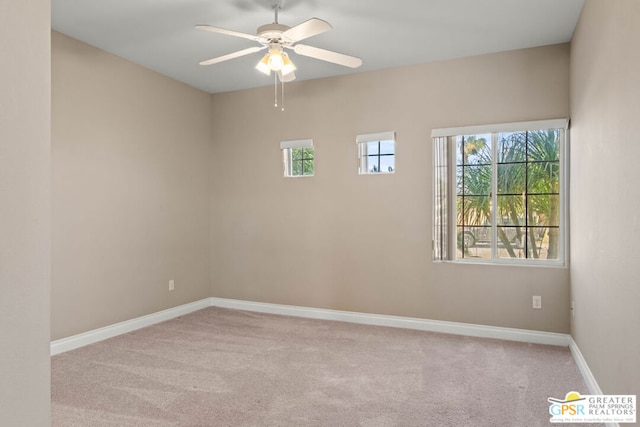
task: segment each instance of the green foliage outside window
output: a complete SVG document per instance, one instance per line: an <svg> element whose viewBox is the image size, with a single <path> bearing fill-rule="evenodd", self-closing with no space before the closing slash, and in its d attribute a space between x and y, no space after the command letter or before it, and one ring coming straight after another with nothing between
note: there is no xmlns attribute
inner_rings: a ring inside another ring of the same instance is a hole
<svg viewBox="0 0 640 427"><path fill-rule="evenodd" d="M489 249L492 245L492 236L497 236L497 256L505 258L526 258L555 260L559 258L560 208L560 145L561 131L556 129L535 131L459 136L456 141L457 162L456 173L458 254L462 257L493 258ZM494 178L496 182L497 192L493 194Z"/></svg>
<svg viewBox="0 0 640 427"><path fill-rule="evenodd" d="M314 149L312 148L295 147L290 149L291 161L291 176L307 176L314 175Z"/></svg>

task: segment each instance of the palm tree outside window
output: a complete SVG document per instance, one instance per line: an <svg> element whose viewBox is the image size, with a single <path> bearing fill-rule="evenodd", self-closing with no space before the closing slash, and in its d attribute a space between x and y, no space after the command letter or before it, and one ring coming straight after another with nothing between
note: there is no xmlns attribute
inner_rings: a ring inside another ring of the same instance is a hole
<svg viewBox="0 0 640 427"><path fill-rule="evenodd" d="M434 210L434 258L440 260L454 259L468 261L514 261L564 263L564 193L563 189L565 133L566 121L545 121L458 129L453 133L451 129L434 130L435 152L436 165ZM436 151L449 147L451 154L445 155ZM449 215L449 211L453 213L449 222L438 216ZM455 230L441 230L450 223L454 224ZM455 246L455 251L442 250L447 245ZM449 208L442 210L445 203ZM448 194L456 195L452 199Z"/></svg>

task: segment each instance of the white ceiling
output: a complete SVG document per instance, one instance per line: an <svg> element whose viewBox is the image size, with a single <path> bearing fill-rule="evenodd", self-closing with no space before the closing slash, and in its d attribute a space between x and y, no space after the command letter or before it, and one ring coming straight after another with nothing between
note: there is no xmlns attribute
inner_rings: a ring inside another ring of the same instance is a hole
<svg viewBox="0 0 640 427"><path fill-rule="evenodd" d="M257 45L254 41L195 29L194 24L208 24L254 35L257 27L274 21L272 6L277 1L283 3L278 22L293 26L315 16L328 21L334 29L306 40L304 44L337 51L362 58L364 65L355 70L290 53L297 68L297 81L509 50L560 43L570 41L585 0L106 0L52 0L52 25L53 29L195 87L211 93L223 92L273 84L273 77L268 77L253 69L263 52L208 66L197 65L200 61Z"/></svg>

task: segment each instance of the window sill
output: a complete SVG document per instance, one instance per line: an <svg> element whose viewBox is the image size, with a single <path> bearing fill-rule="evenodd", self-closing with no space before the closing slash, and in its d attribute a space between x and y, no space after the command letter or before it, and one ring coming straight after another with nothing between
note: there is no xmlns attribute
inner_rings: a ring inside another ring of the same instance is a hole
<svg viewBox="0 0 640 427"><path fill-rule="evenodd" d="M454 260L431 260L435 263L440 263L464 265L478 265L504 267L525 267L548 268L568 268L566 262L562 261L540 261L506 260L482 260L456 259Z"/></svg>

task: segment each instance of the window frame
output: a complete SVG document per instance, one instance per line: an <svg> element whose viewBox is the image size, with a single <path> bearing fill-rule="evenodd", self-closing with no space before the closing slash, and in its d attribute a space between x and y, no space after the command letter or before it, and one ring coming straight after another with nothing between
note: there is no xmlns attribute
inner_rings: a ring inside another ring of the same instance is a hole
<svg viewBox="0 0 640 427"><path fill-rule="evenodd" d="M385 132L357 135L356 142L358 149L358 171L359 175L377 175L394 174L397 168L396 164L397 146L396 142L395 131L388 132ZM393 171L384 170L380 170L373 172L369 172L369 158L377 158L377 162L379 169L383 157L387 157L392 155L393 159ZM393 146L393 153L381 153L381 144L391 142ZM370 154L368 146L371 143L377 143L377 154Z"/></svg>
<svg viewBox="0 0 640 427"><path fill-rule="evenodd" d="M285 178L292 178L311 177L315 176L315 170L316 166L315 161L315 150L313 144L313 139L303 139L297 140L282 141L280 145L283 155L283 173ZM304 165L305 160L311 160L313 165L313 170L311 174L304 174ZM293 174L294 166L294 161L298 161L302 162L302 174ZM301 159L293 159L293 150L297 148L301 148L303 153ZM305 158L304 151L309 148L312 150L313 156L310 158Z"/></svg>
<svg viewBox="0 0 640 427"><path fill-rule="evenodd" d="M564 119L547 120L437 129L432 130L434 191L433 198L433 261L462 263L564 267L567 263L568 223L567 210L569 185L568 180L569 119ZM496 136L501 133L508 133L549 130L560 129L563 133L560 139L558 156L559 176L558 259L553 259L500 257L497 251L497 230L499 226L497 219L497 209L493 209L499 196L496 179L500 163L497 154ZM491 258L471 258L458 256L457 186L457 137L491 133L493 154L491 165L492 178L490 199L491 203Z"/></svg>

